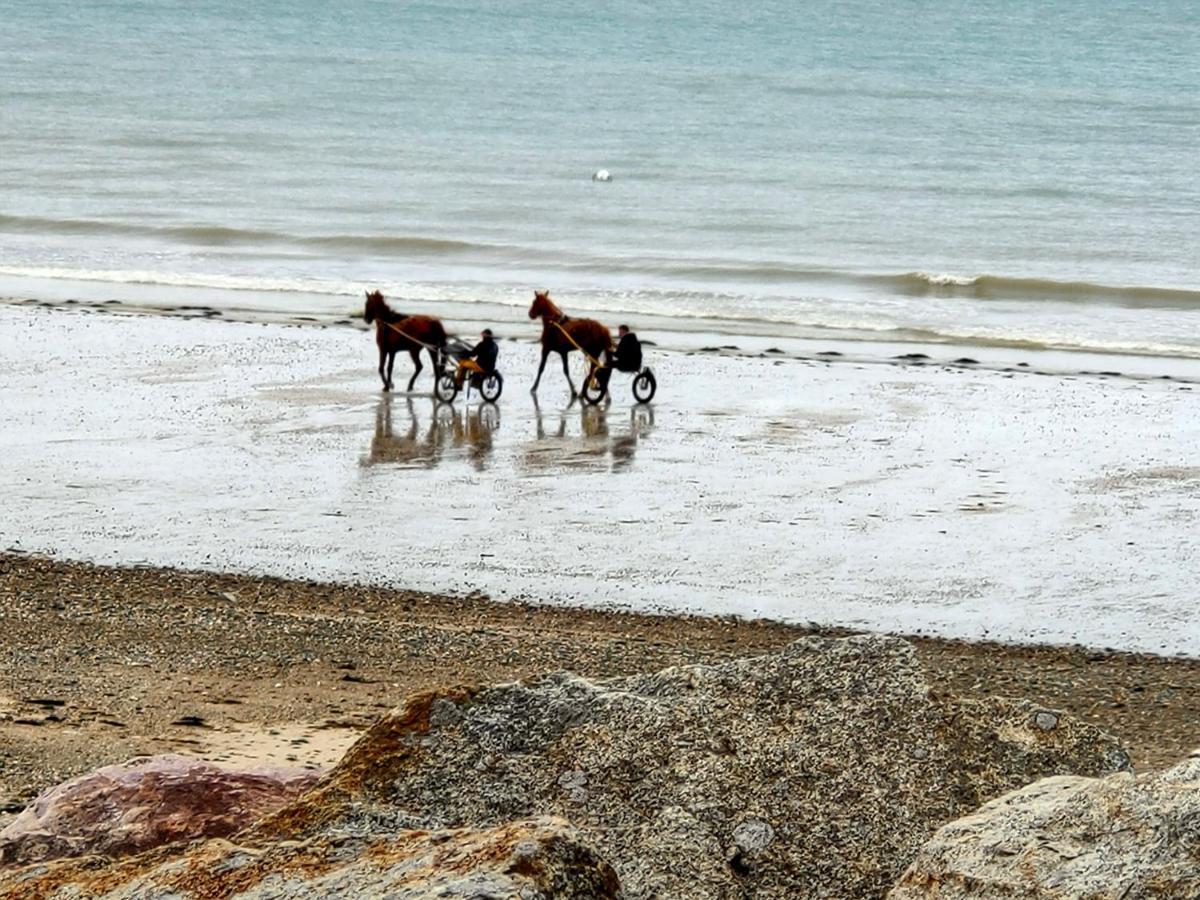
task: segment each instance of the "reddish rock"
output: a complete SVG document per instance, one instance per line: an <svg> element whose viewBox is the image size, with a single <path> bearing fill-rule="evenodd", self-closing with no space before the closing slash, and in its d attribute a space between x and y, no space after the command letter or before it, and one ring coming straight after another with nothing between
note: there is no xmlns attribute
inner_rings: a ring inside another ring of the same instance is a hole
<svg viewBox="0 0 1200 900"><path fill-rule="evenodd" d="M339 834L301 842L285 841L257 849L218 838L189 845L181 857L175 848L163 848L99 866L94 859L69 859L0 873L0 900L50 900L67 896L81 900L212 900L235 897L239 900L325 900L332 897L341 900L493 900L523 898L534 900L620 900L622 894L615 871L579 838L577 831L560 819L542 818L485 829L462 829L437 832L383 829L375 835Z"/></svg>
<svg viewBox="0 0 1200 900"><path fill-rule="evenodd" d="M235 771L183 756L165 755L139 758L91 772L46 791L0 832L0 866L12 866L83 854L119 857L176 841L227 836L294 799L316 781L319 772L276 769Z"/></svg>

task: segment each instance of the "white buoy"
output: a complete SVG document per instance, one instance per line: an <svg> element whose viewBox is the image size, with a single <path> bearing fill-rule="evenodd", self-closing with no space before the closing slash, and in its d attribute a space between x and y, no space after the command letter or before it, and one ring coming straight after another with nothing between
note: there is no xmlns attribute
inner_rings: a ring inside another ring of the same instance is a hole
<svg viewBox="0 0 1200 900"><path fill-rule="evenodd" d="M608 170L604 169L599 169L592 176L592 180L595 182L608 182L612 181L612 176Z"/></svg>

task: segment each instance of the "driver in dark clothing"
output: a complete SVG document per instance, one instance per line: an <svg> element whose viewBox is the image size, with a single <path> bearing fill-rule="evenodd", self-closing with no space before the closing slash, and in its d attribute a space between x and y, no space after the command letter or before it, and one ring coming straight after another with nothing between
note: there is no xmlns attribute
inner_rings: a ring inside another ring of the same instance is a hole
<svg viewBox="0 0 1200 900"><path fill-rule="evenodd" d="M642 364L642 353L640 341L627 325L621 324L618 328L619 341L610 361L611 365L619 371L632 373L640 371Z"/></svg>
<svg viewBox="0 0 1200 900"><path fill-rule="evenodd" d="M493 332L489 329L484 329L481 335L481 340L472 350L468 358L474 359L484 374L489 374L494 371L498 355L498 346L493 338Z"/></svg>
<svg viewBox="0 0 1200 900"><path fill-rule="evenodd" d="M640 372L642 365L642 353L640 341L627 325L621 323L618 327L618 342L615 350L608 353L605 367L599 370L597 377L602 386L606 389L613 370L631 373Z"/></svg>

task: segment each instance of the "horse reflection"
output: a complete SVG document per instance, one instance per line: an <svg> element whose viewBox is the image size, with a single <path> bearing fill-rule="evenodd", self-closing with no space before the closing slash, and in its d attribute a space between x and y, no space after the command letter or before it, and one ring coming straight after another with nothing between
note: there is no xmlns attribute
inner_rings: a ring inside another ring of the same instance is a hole
<svg viewBox="0 0 1200 900"><path fill-rule="evenodd" d="M484 469L493 449L493 435L499 426L499 409L492 404L480 404L472 409L458 409L453 406L430 401L428 407L427 425L422 427L423 416L418 413L418 404L410 396L398 400L388 393L381 398L375 410L375 427L368 452L361 461L364 466L391 465L406 468L435 468L446 458L461 455L477 469Z"/></svg>
<svg viewBox="0 0 1200 900"><path fill-rule="evenodd" d="M409 396L397 401L390 393L380 398L375 411L375 427L368 453L362 460L363 465L372 466L384 464L416 468L435 468L439 463L444 450L436 417L436 403L430 400L428 426L423 430L414 400ZM399 432L395 426L399 419Z"/></svg>
<svg viewBox="0 0 1200 900"><path fill-rule="evenodd" d="M610 408L602 406L580 406L577 410L574 401L554 414L546 414L534 397L536 440L527 444L520 461L523 468L548 474L567 469L623 471L631 465L640 439L654 428L654 412L650 405L631 408L628 428L618 426L618 418L610 415ZM570 426L577 415L579 423L578 434Z"/></svg>

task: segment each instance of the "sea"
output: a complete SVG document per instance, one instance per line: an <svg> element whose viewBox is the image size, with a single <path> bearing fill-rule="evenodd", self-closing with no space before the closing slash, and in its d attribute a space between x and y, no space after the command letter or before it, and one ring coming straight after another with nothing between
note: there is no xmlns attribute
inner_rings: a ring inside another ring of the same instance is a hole
<svg viewBox="0 0 1200 900"><path fill-rule="evenodd" d="M946 0L937 4L900 0L609 0L446 0L442 2L271 0L1 0L0 5L0 296L9 301L120 302L150 308L208 307L229 314L339 319L361 311L363 289L381 288L397 308L520 326L534 289L548 289L565 309L667 330L1062 349L1200 359L1200 4L1178 0Z"/></svg>

